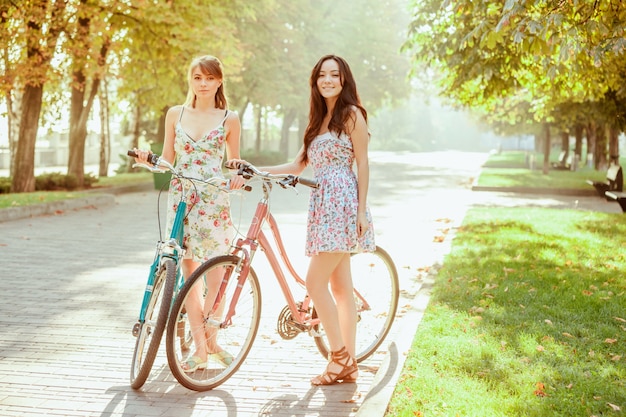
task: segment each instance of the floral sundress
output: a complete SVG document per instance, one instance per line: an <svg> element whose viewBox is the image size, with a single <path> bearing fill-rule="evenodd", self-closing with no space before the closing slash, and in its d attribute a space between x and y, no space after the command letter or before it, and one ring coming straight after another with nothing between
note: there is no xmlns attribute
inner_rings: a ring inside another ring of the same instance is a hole
<svg viewBox="0 0 626 417"><path fill-rule="evenodd" d="M197 262L203 262L215 256L227 254L235 234L230 214L230 202L228 194L220 191L210 185L200 182L183 181L173 178L170 184L168 199L167 230L171 231L178 206L181 199L183 186L194 191L187 194L187 215L184 221L184 245L186 249L185 258L190 258ZM198 140L192 140L184 130L181 124L182 115L184 111L183 107L178 121L175 127L175 138L174 147L176 154L176 161L175 166L190 177L204 179L215 177L223 178L222 167L226 142L224 124L228 114L228 110L219 125L209 131Z"/></svg>
<svg viewBox="0 0 626 417"><path fill-rule="evenodd" d="M347 134L343 133L339 136L333 132L327 132L316 137L309 146L307 155L320 188L311 190L309 205L305 254L310 257L321 252L366 252L375 250L374 232L371 214L368 207L366 214L369 225L368 229L362 237L358 237L356 224L358 205L358 197L357 180L353 167L355 161L352 141Z"/></svg>

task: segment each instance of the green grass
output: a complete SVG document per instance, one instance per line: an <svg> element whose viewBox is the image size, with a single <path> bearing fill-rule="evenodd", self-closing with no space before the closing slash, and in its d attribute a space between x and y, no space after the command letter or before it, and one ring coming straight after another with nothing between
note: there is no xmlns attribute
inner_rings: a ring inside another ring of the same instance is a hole
<svg viewBox="0 0 626 417"><path fill-rule="evenodd" d="M37 191L39 192L23 193L0 194L0 209L11 207L19 207L64 200L79 198L86 196L89 193L81 192L57 191Z"/></svg>
<svg viewBox="0 0 626 417"><path fill-rule="evenodd" d="M619 416L626 410L626 263L626 216L617 214L534 208L472 209L468 213L436 278L429 305L416 334L386 416L452 416L477 417L500 416L540 417Z"/></svg>
<svg viewBox="0 0 626 417"><path fill-rule="evenodd" d="M602 181L606 180L606 172L601 172L588 168L584 168L576 171L554 170L549 171L549 174L544 175L541 170L535 170L512 168L483 168L475 185L486 187L514 187L537 188L572 189L594 190L592 186L586 183L587 178L594 181Z"/></svg>
<svg viewBox="0 0 626 417"><path fill-rule="evenodd" d="M80 198L89 194L84 191L41 191L29 193L20 193L0 194L0 209L10 207L18 207L44 203L70 199ZM132 174L120 174L110 177L99 177L98 182L93 185L93 189L99 189L106 190L106 188L116 186L138 184L152 181L152 173L134 173Z"/></svg>
<svg viewBox="0 0 626 417"><path fill-rule="evenodd" d="M508 152L495 153L490 155L488 159L483 166L485 168L526 168L528 165L526 157L531 154L527 152L517 151L506 151Z"/></svg>
<svg viewBox="0 0 626 417"><path fill-rule="evenodd" d="M533 154L535 158L535 170L529 170L527 159L530 153L518 151L511 151L490 155L483 167L476 183L477 186L486 187L513 187L536 188L548 188L574 190L593 190L592 186L586 183L588 179L594 181L606 181L606 171L598 171L592 168L585 166L580 167L575 171L550 169L547 175L542 173L543 154ZM558 155L554 154L551 161L556 162Z"/></svg>

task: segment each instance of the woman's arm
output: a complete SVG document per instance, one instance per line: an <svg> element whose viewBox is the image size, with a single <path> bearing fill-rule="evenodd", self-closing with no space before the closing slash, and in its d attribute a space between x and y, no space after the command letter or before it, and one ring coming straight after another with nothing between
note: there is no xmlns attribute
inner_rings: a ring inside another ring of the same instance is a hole
<svg viewBox="0 0 626 417"><path fill-rule="evenodd" d="M358 199L357 224L357 231L360 237L364 234L368 227L366 215L367 199L369 183L369 167L368 152L369 136L366 122L362 114L359 110L355 110L354 114L356 118L353 129L350 133L356 162L357 172Z"/></svg>
<svg viewBox="0 0 626 417"><path fill-rule="evenodd" d="M225 130L226 150L226 154L227 160L240 158L240 146L241 128L241 124L238 116L235 112L229 111L228 117L225 122Z"/></svg>
<svg viewBox="0 0 626 417"><path fill-rule="evenodd" d="M175 124L179 117L183 106L178 105L170 108L166 114L165 123L165 134L163 150L161 157L170 163L170 164L174 164L175 159L176 155L174 148L175 136Z"/></svg>
<svg viewBox="0 0 626 417"><path fill-rule="evenodd" d="M293 161L279 165L271 166L257 167L260 171L264 171L273 174L287 174L298 175L302 173L306 166L306 164L301 161L301 157L304 151L304 147L302 147ZM247 161L239 159L228 160L227 164L235 163L240 162L248 163Z"/></svg>
<svg viewBox="0 0 626 417"><path fill-rule="evenodd" d="M300 175L306 167L306 164L302 162L302 155L304 151L304 146L302 146L298 153L293 161L279 165L262 167L258 167L260 171L265 171L271 174L285 174Z"/></svg>
<svg viewBox="0 0 626 417"><path fill-rule="evenodd" d="M225 122L226 156L227 160L240 158L240 147L241 125L238 115L234 112L229 112L228 116ZM230 189L239 189L244 185L245 181L242 176L234 175L230 176ZM236 171L232 171L233 174L236 174Z"/></svg>

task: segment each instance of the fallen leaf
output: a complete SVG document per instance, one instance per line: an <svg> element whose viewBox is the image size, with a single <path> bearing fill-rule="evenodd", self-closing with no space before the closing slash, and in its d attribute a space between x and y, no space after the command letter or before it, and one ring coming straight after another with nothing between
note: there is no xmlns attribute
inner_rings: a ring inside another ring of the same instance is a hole
<svg viewBox="0 0 626 417"><path fill-rule="evenodd" d="M542 345L538 345L536 348L537 351L542 352L545 350L543 346Z"/></svg>
<svg viewBox="0 0 626 417"><path fill-rule="evenodd" d="M544 384L540 382L537 382L536 385L537 389L534 391L534 395L541 397L543 397L547 396L547 395L544 390L545 388Z"/></svg>
<svg viewBox="0 0 626 417"><path fill-rule="evenodd" d="M626 319L625 319L618 317L614 317L615 320L626 323Z"/></svg>
<svg viewBox="0 0 626 417"><path fill-rule="evenodd" d="M608 344L613 344L617 342L617 339L606 338L604 342Z"/></svg>
<svg viewBox="0 0 626 417"><path fill-rule="evenodd" d="M620 407L616 405L611 403L607 403L608 406L614 411L621 411L621 408Z"/></svg>
<svg viewBox="0 0 626 417"><path fill-rule="evenodd" d="M566 332L562 333L563 336L570 338L574 338L574 336Z"/></svg>
<svg viewBox="0 0 626 417"><path fill-rule="evenodd" d="M550 321L552 320L546 319L545 318L544 322L549 325L553 325L554 324Z"/></svg>

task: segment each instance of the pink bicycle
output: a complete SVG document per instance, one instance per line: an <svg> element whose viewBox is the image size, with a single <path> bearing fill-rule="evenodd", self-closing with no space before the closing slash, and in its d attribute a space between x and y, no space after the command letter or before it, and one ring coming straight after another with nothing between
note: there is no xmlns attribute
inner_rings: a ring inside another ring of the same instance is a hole
<svg viewBox="0 0 626 417"><path fill-rule="evenodd" d="M251 264L256 252L260 249L265 253L281 289L287 304L279 315L277 322L277 332L284 339L293 339L299 334L305 332L312 336L319 351L325 358L330 350L323 329L312 302L306 292L304 281L295 270L288 257L284 247L277 222L270 212L269 201L273 184L277 184L284 188L294 188L298 183L311 187L317 187L315 181L291 175L272 175L260 171L251 164L239 166L239 174L249 179L257 180L261 183L263 192L246 236L238 239L229 254L211 259L202 264L186 281L175 300L169 315L166 342L166 348L169 367L176 379L184 386L191 390L204 391L212 389L223 383L235 373L244 362L253 344L259 327L261 314L261 290L257 275ZM360 362L371 356L381 344L391 328L397 309L399 294L399 284L397 270L390 256L378 246L374 252L355 254L350 258L358 313L356 361ZM211 355L203 366L191 372L181 366L190 357L189 340L195 331L206 333L209 345L220 346L232 355L232 360L224 361L219 355ZM185 307L187 298L198 294L213 297L212 307L204 319L204 325L191 329ZM302 301L297 301L289 286L283 269L274 250L262 228L265 223L269 226L280 257L288 272L304 291ZM207 277L215 277L218 273L221 280L217 294L206 287Z"/></svg>

